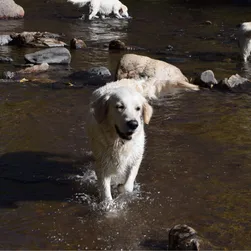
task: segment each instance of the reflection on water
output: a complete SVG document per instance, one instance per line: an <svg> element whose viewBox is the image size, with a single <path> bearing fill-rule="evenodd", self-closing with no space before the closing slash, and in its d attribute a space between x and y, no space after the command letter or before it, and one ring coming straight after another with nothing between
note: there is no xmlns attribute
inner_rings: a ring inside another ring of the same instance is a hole
<svg viewBox="0 0 251 251"><path fill-rule="evenodd" d="M10 34L12 32L20 32L18 31L23 30L24 21L23 19L19 19L17 20L1 20L0 30L0 34Z"/></svg>
<svg viewBox="0 0 251 251"><path fill-rule="evenodd" d="M94 164L89 148L85 128L89 97L92 91L89 87L78 89L55 90L46 85L42 86L27 83L19 84L1 84L0 109L0 221L0 249L136 249L167 249L168 229L177 224L189 224L215 245L229 249L251 249L250 198L251 161L250 146L250 121L251 99L249 94L229 94L206 90L195 93L191 92L167 97L152 103L155 112L150 124L146 128L147 141L145 155L137 179L135 192L129 196L119 196L113 204L104 205L99 203ZM130 44L158 51L173 47L172 54L156 54L145 53L150 56L173 62L189 77L206 69L213 69L218 80L236 73L251 75L249 64L243 65L238 62L238 49L234 35L236 24L244 20L248 20L250 15L248 8L228 5L218 7L170 4L169 1L126 1L133 19L129 20L107 19L103 21L96 20L91 22L78 19L82 12L65 1L37 1L35 5L29 0L19 1L26 11L25 20L1 21L0 33L9 33L13 31L47 31L65 34L61 38L68 43L72 37L82 38L90 48L83 50L71 51L72 57L71 68L84 69L94 66L106 66L114 73L118 61L122 54L109 52L104 45L113 39L121 39ZM0 50L0 55L13 57L15 63L23 63L23 54L37 49L2 46ZM0 70L9 69L10 65L0 64ZM205 20L211 20L213 25L204 25Z"/></svg>

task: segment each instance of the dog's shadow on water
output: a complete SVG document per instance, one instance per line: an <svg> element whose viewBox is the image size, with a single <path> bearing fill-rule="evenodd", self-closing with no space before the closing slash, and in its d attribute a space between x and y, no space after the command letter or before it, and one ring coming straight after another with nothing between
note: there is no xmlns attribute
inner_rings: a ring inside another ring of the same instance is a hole
<svg viewBox="0 0 251 251"><path fill-rule="evenodd" d="M92 166L93 159L91 155L84 156L80 159L75 159L71 156L64 154L56 154L45 152L39 152L25 151L23 152L15 152L3 154L0 158L0 207L8 207L13 208L18 207L18 202L23 201L39 201L43 200L48 201L66 201L72 198L79 192L83 192L97 196L96 186L90 185L90 182L82 182L81 186L76 180L76 177L83 177L85 172L90 172L90 166Z"/></svg>

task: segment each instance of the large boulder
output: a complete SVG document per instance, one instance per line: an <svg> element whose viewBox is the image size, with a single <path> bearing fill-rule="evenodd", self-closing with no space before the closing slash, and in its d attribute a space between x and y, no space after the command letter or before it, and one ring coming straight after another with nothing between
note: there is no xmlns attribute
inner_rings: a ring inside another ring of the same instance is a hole
<svg viewBox="0 0 251 251"><path fill-rule="evenodd" d="M73 85L78 87L89 86L100 86L104 85L108 82L112 81L112 76L110 72L106 67L101 66L99 67L94 67L87 70L79 71L73 73L68 76L69 80Z"/></svg>
<svg viewBox="0 0 251 251"><path fill-rule="evenodd" d="M48 63L49 64L69 64L71 61L71 55L68 49L67 49L63 47L54 47L56 48L51 48L38 51L34 53L26 54L24 57L26 61L26 62L36 64Z"/></svg>
<svg viewBox="0 0 251 251"><path fill-rule="evenodd" d="M13 18L23 18L24 14L24 9L20 6L15 3L14 0L0 0L0 19Z"/></svg>

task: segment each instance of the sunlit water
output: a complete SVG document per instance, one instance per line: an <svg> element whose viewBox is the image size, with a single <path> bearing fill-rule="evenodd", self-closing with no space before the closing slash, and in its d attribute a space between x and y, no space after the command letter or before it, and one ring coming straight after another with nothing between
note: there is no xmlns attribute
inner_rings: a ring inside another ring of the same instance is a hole
<svg viewBox="0 0 251 251"><path fill-rule="evenodd" d="M250 94L232 93L224 93L207 90L194 93L183 93L152 102L155 114L146 129L147 141L145 154L139 173L134 193L130 195L119 195L113 203L99 204L94 163L85 132L85 127L90 93L95 88L87 87L76 89L54 89L49 85L41 85L34 83L1 83L0 108L0 156L0 249L7 249L138 249L167 249L168 229L174 225L185 223L193 227L215 245L229 249L250 249L251 245L250 201L251 159L250 149L251 99ZM220 6L174 5L166 1L125 1L133 18L129 20L110 19L90 22L78 19L83 12L65 1L43 1L19 0L26 12L25 20L1 21L0 33L28 31L47 31L65 34L61 39L68 43L72 37L82 38L88 44L89 50L71 51L72 57L71 67L76 70L89 68L93 66L105 66L113 72L122 53L109 53L105 45L112 39L119 38L128 44L142 47L151 50L144 54L170 62L178 66L190 78L196 73L211 68L219 79L238 73L249 76L250 66L240 64L235 35L236 25L243 21L249 21L250 11L247 7L226 5ZM37 49L31 48L18 48L11 46L2 46L0 50L0 55L12 57L17 64L24 63L23 55ZM0 70L16 69L14 65L0 64ZM166 54L154 52L163 52L169 45L173 46L174 50ZM213 25L204 25L205 20L211 20ZM115 187L112 192L117 195Z"/></svg>

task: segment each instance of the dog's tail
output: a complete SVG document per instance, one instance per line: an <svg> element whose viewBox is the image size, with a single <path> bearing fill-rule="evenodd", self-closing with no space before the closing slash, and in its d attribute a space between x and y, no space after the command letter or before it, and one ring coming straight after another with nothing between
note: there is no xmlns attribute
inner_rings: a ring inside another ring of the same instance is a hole
<svg viewBox="0 0 251 251"><path fill-rule="evenodd" d="M199 86L196 85L188 82L186 81L177 81L177 88L180 88L190 90L196 91L200 90Z"/></svg>
<svg viewBox="0 0 251 251"><path fill-rule="evenodd" d="M88 3L92 1L90 0L67 0L67 1L77 5L80 7L82 7L86 5Z"/></svg>

